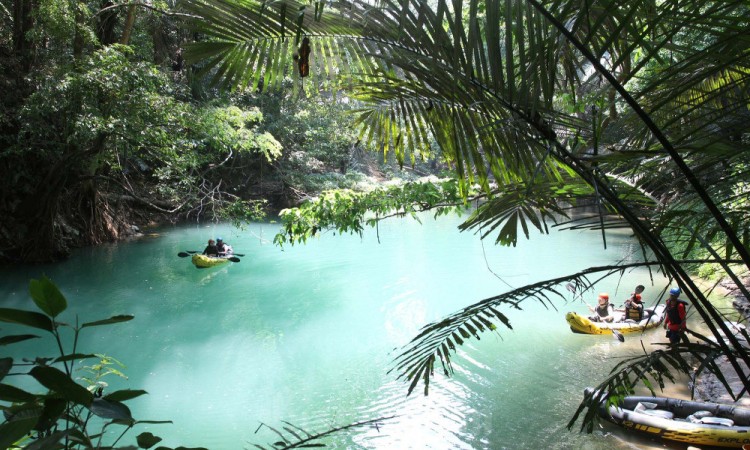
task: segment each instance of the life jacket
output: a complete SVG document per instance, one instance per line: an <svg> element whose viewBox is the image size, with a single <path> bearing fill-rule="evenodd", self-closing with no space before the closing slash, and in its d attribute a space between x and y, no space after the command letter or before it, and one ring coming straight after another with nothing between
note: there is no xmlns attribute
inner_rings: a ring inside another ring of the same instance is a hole
<svg viewBox="0 0 750 450"><path fill-rule="evenodd" d="M610 315L610 305L609 303L605 305L598 305L595 307L595 311L598 316L602 317L606 317Z"/></svg>
<svg viewBox="0 0 750 450"><path fill-rule="evenodd" d="M642 320L642 304L635 303L628 299L625 304L625 319L630 319L636 321ZM641 308L638 308L637 305L641 305Z"/></svg>
<svg viewBox="0 0 750 450"><path fill-rule="evenodd" d="M684 300L676 299L677 303L671 308L666 308L666 313L670 323L672 325L678 326L682 324L682 320L679 314L679 304L682 304L685 309L688 303Z"/></svg>

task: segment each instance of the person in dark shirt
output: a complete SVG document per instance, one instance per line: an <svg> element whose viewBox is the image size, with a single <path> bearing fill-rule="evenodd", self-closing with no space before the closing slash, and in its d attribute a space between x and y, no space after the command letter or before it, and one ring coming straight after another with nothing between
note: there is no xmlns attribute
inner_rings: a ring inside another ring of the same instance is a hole
<svg viewBox="0 0 750 450"><path fill-rule="evenodd" d="M217 246L214 240L209 238L208 243L203 252L204 255L211 256L215 257L219 255L219 251Z"/></svg>

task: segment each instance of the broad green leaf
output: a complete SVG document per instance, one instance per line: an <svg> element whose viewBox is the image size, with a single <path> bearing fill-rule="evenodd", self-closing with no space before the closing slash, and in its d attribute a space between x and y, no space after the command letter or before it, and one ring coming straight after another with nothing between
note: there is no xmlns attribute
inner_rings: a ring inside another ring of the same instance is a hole
<svg viewBox="0 0 750 450"><path fill-rule="evenodd" d="M145 432L138 435L136 439L139 447L144 449L148 449L162 440L162 438L155 436L149 432Z"/></svg>
<svg viewBox="0 0 750 450"><path fill-rule="evenodd" d="M85 406L91 405L94 395L82 386L76 383L67 375L63 372L53 367L46 367L36 366L29 373L44 386L54 392L66 399Z"/></svg>
<svg viewBox="0 0 750 450"><path fill-rule="evenodd" d="M3 346L31 339L37 338L40 336L32 335L13 335L11 336L6 336L0 337L0 346Z"/></svg>
<svg viewBox="0 0 750 450"><path fill-rule="evenodd" d="M70 434L70 431L66 430L64 431L59 431L55 432L50 435L40 439L35 440L29 445L24 447L24 450L43 450L55 448L59 448L55 444L59 443L64 437Z"/></svg>
<svg viewBox="0 0 750 450"><path fill-rule="evenodd" d="M44 430L53 428L62 417L65 412L69 402L61 398L51 397L46 399L45 399L43 408L36 427L37 430Z"/></svg>
<svg viewBox="0 0 750 450"><path fill-rule="evenodd" d="M32 402L36 400L36 396L23 390L13 386L5 384L0 383L0 400L15 403L28 402Z"/></svg>
<svg viewBox="0 0 750 450"><path fill-rule="evenodd" d="M10 421L0 425L0 448L5 449L10 448L15 443L32 431L37 421L37 418L25 418L25 419Z"/></svg>
<svg viewBox="0 0 750 450"><path fill-rule="evenodd" d="M0 308L0 321L24 325L52 332L54 328L53 322L46 316L36 312L7 308Z"/></svg>
<svg viewBox="0 0 750 450"><path fill-rule="evenodd" d="M125 401L147 394L146 390L119 390L107 395L103 397L105 400L112 401L120 402Z"/></svg>
<svg viewBox="0 0 750 450"><path fill-rule="evenodd" d="M63 356L55 359L54 362L62 362L79 360L92 358L96 358L99 356L92 354L80 354L75 354L65 355Z"/></svg>
<svg viewBox="0 0 750 450"><path fill-rule="evenodd" d="M131 421L133 420L131 413L128 407L122 403L115 401L110 401L99 398L95 398L89 409L96 415L103 418L120 420Z"/></svg>
<svg viewBox="0 0 750 450"><path fill-rule="evenodd" d="M83 433L80 429L74 428L69 430L69 438L71 442L75 442L81 444L86 448L93 448L94 444L92 443L91 438L96 438L96 435L88 436Z"/></svg>
<svg viewBox="0 0 750 450"><path fill-rule="evenodd" d="M49 316L54 318L67 308L67 302L65 298L54 283L45 276L38 280L32 279L29 285L29 290L33 300L38 307Z"/></svg>
<svg viewBox="0 0 750 450"><path fill-rule="evenodd" d="M3 414L7 421L16 421L28 419L33 419L37 422L43 411L43 407L36 403L24 403L20 404L16 404L5 408Z"/></svg>
<svg viewBox="0 0 750 450"><path fill-rule="evenodd" d="M0 358L0 380L2 380L9 372L13 365L13 359L9 357L4 357L6 358Z"/></svg>
<svg viewBox="0 0 750 450"><path fill-rule="evenodd" d="M124 322L132 320L135 317L131 315L118 315L110 318L97 321L93 322L84 323L81 328L105 325Z"/></svg>

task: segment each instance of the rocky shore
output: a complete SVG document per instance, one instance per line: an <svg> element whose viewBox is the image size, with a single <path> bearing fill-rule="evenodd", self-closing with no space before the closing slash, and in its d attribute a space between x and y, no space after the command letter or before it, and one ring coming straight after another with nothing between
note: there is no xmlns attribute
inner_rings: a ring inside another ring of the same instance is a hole
<svg viewBox="0 0 750 450"><path fill-rule="evenodd" d="M721 403L734 403L744 406L750 406L750 396L744 396L735 402L729 394L726 389L713 374L704 374L695 381L695 396L697 400ZM738 287L730 281L720 283L721 288L726 291L726 295L733 299L732 303L734 307L741 315L741 319L737 322L733 322L733 329L736 330L736 335L742 342L744 339L740 330L745 328L750 322L750 300L743 295ZM742 391L743 385L739 379L731 365L725 360L727 359L722 357L723 361L718 361L724 375L732 389L736 394ZM742 280L746 287L750 290L750 276ZM746 374L748 373L747 366L743 365Z"/></svg>

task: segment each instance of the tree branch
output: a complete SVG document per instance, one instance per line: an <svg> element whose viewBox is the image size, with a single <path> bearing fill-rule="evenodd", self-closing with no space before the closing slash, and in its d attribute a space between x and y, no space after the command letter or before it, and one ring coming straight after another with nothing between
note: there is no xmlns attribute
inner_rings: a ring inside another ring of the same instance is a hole
<svg viewBox="0 0 750 450"><path fill-rule="evenodd" d="M166 16L182 17L187 18L197 19L201 19L201 17L196 15L181 13L166 11L155 7L145 3L137 2L131 3L122 3L111 6L101 9L95 14L91 17L95 17L105 12L110 10L128 7L140 7L152 10Z"/></svg>

